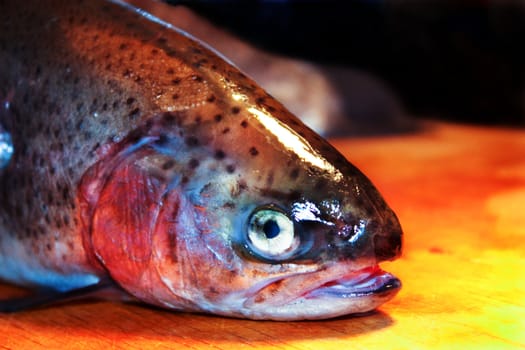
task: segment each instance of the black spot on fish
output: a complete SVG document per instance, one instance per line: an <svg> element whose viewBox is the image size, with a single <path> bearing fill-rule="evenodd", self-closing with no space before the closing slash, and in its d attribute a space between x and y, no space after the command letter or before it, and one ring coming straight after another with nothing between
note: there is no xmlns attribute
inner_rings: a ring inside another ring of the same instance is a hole
<svg viewBox="0 0 525 350"><path fill-rule="evenodd" d="M236 106L234 107L232 107L231 110L232 114L238 114L240 112L240 108Z"/></svg>
<svg viewBox="0 0 525 350"><path fill-rule="evenodd" d="M128 116L131 118L135 118L139 115L140 111L140 109L138 108L137 108L133 109L133 110L129 112Z"/></svg>
<svg viewBox="0 0 525 350"><path fill-rule="evenodd" d="M173 68L168 68L166 71L166 73L172 75L170 74L174 74L174 72L175 72Z"/></svg>
<svg viewBox="0 0 525 350"><path fill-rule="evenodd" d="M133 104L135 102L135 98L133 97L128 97L126 101L126 104L129 105Z"/></svg>
<svg viewBox="0 0 525 350"><path fill-rule="evenodd" d="M169 125L173 124L176 120L176 116L174 114L167 112L169 113L164 113L162 117L162 122L167 125Z"/></svg>
<svg viewBox="0 0 525 350"><path fill-rule="evenodd" d="M230 164L226 166L226 171L231 174L235 172L235 165L231 164Z"/></svg>
<svg viewBox="0 0 525 350"><path fill-rule="evenodd" d="M223 129L222 134L226 134L230 132L230 128L228 127L227 127Z"/></svg>
<svg viewBox="0 0 525 350"><path fill-rule="evenodd" d="M128 44L124 43L121 43L119 46L119 50L126 50L128 48Z"/></svg>
<svg viewBox="0 0 525 350"><path fill-rule="evenodd" d="M248 122L245 120L243 120L240 124L243 128L247 128L248 126Z"/></svg>
<svg viewBox="0 0 525 350"><path fill-rule="evenodd" d="M207 98L207 102L211 103L215 101L216 99L215 95L211 95Z"/></svg>
<svg viewBox="0 0 525 350"><path fill-rule="evenodd" d="M217 122L220 122L223 118L221 114L217 114L214 116L214 120Z"/></svg>
<svg viewBox="0 0 525 350"><path fill-rule="evenodd" d="M200 164L199 160L194 158L190 159L190 160L188 164L191 169L193 169L197 168Z"/></svg>
<svg viewBox="0 0 525 350"><path fill-rule="evenodd" d="M171 80L172 84L176 85L180 84L181 80L180 78L175 78Z"/></svg>
<svg viewBox="0 0 525 350"><path fill-rule="evenodd" d="M159 37L157 40L158 43L161 44L166 44L167 40L165 37Z"/></svg>
<svg viewBox="0 0 525 350"><path fill-rule="evenodd" d="M203 67L201 66L207 62L207 60L205 59L201 59L192 63L193 67L198 68Z"/></svg>
<svg viewBox="0 0 525 350"><path fill-rule="evenodd" d="M63 218L63 222L65 226L69 227L70 223L70 217L66 214L64 214Z"/></svg>
<svg viewBox="0 0 525 350"><path fill-rule="evenodd" d="M216 150L214 156L215 159L220 160L224 159L226 156L225 152L224 151L219 149L220 150Z"/></svg>
<svg viewBox="0 0 525 350"><path fill-rule="evenodd" d="M157 141L155 141L155 145L156 144L161 147L165 146L169 142L169 138L165 133L161 133L163 134L160 134ZM138 136L137 143L140 138L140 135L136 135Z"/></svg>
<svg viewBox="0 0 525 350"><path fill-rule="evenodd" d="M202 54L202 50L200 48L193 46L190 48L193 53L196 54Z"/></svg>
<svg viewBox="0 0 525 350"><path fill-rule="evenodd" d="M175 163L176 164L174 160L170 159L171 160L168 160L162 164L162 169L164 170L168 170L174 167Z"/></svg>
<svg viewBox="0 0 525 350"><path fill-rule="evenodd" d="M298 169L300 168L294 168L290 173L290 178L294 180L298 178L300 170Z"/></svg>
<svg viewBox="0 0 525 350"><path fill-rule="evenodd" d="M62 190L62 197L64 201L66 201L70 199L70 192L69 187L65 186Z"/></svg>
<svg viewBox="0 0 525 350"><path fill-rule="evenodd" d="M157 55L159 51L157 51L159 50L155 48L151 50L151 54L153 55Z"/></svg>
<svg viewBox="0 0 525 350"><path fill-rule="evenodd" d="M172 99L175 100L177 100L179 97L179 95L175 93L175 94L172 95Z"/></svg>
<svg viewBox="0 0 525 350"><path fill-rule="evenodd" d="M194 147L199 145L199 141L196 137L192 136L190 136L185 139L185 144L190 147Z"/></svg>
<svg viewBox="0 0 525 350"><path fill-rule="evenodd" d="M251 147L249 150L250 155L255 156L256 156L260 153L259 152L256 147Z"/></svg>
<svg viewBox="0 0 525 350"><path fill-rule="evenodd" d="M230 202L226 202L223 206L224 208L229 209L235 209L236 205L234 202L228 201Z"/></svg>

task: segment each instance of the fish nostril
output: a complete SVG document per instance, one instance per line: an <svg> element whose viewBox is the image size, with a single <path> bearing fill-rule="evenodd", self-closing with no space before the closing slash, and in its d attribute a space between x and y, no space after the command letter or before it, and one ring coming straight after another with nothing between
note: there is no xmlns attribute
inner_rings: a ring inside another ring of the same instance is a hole
<svg viewBox="0 0 525 350"><path fill-rule="evenodd" d="M341 239L346 241L355 235L354 229L354 225L343 224L339 224L335 227L337 227L334 231L338 236Z"/></svg>

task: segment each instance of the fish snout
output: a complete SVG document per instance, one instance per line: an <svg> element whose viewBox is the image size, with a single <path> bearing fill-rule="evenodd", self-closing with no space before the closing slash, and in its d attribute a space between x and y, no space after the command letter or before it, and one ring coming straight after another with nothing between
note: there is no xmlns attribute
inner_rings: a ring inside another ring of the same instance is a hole
<svg viewBox="0 0 525 350"><path fill-rule="evenodd" d="M400 224L395 214L391 211L389 211L388 216L384 218L378 228L374 233L373 238L373 242L375 256L378 262L388 260L393 260L397 258L401 255L402 247L402 240L403 232Z"/></svg>

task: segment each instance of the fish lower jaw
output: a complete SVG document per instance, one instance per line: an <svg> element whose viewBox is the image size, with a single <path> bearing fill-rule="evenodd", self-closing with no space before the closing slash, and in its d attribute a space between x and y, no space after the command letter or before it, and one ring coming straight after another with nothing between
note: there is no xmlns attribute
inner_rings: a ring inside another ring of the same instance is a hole
<svg viewBox="0 0 525 350"><path fill-rule="evenodd" d="M393 275L382 270L377 265L375 266L363 269L325 283L306 293L302 296L307 299L315 299L327 297L344 298L358 298L367 296L397 293L401 287L401 283L399 279Z"/></svg>
<svg viewBox="0 0 525 350"><path fill-rule="evenodd" d="M401 287L401 281L393 275L382 270L377 265L350 272L319 284L315 284L298 292L296 296L290 298L284 303L269 298L261 302L254 302L256 295L239 309L241 315L232 315L245 318L284 321L307 320L315 320L326 319L348 315L362 314L373 310L394 297L399 291Z"/></svg>

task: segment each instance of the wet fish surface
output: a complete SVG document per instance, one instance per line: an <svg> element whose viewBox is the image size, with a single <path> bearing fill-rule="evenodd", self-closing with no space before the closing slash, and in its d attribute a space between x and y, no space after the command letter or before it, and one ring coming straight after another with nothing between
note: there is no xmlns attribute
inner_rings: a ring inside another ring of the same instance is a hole
<svg viewBox="0 0 525 350"><path fill-rule="evenodd" d="M398 219L369 180L326 141L318 136L251 80L217 54L179 30L129 5L107 1L26 1L23 6L12 0L0 1L0 99L5 101L0 108L0 124L12 147L0 171L0 278L11 283L48 290L49 298L38 294L25 302L2 301L0 310L9 311L90 292L110 286L146 303L172 309L247 318L281 320L320 319L370 311L393 297L402 285L396 277L378 268L381 261L395 259L401 254L402 232Z"/></svg>
<svg viewBox="0 0 525 350"><path fill-rule="evenodd" d="M288 57L266 51L240 39L231 33L182 5L172 6L162 2L145 0L126 0L126 1L187 32L210 45L230 60L245 73L255 80L257 84L273 96L304 123L322 136L338 137L382 135L412 132L418 128L416 120L411 117L394 91L379 77L356 68L348 67L340 67L308 61L304 59Z"/></svg>

